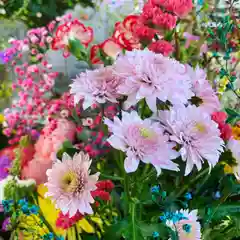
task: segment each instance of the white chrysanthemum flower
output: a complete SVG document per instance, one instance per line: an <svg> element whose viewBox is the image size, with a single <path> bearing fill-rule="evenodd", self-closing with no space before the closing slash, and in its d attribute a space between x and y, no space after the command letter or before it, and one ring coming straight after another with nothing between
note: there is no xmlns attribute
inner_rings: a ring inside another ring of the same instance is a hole
<svg viewBox="0 0 240 240"><path fill-rule="evenodd" d="M125 55L118 57L114 65L115 73L122 81L118 89L119 93L128 97L127 101L125 103L127 108L134 105L142 99L145 99L150 109L155 112L157 109L157 99L158 99L164 102L169 101L174 105L185 104L193 95L191 88L191 80L184 65L174 60L160 54L156 54L148 50L135 50L131 52L127 52Z"/></svg>
<svg viewBox="0 0 240 240"><path fill-rule="evenodd" d="M123 112L122 116L122 120L114 116L114 121L107 119L105 120L105 124L108 125L109 129L113 134L109 137L107 141L111 144L111 146L122 151L126 153L127 156L124 162L124 166L127 173L136 171L139 165L140 161L152 164L156 168L158 175L161 173L161 169L166 169L175 171L179 171L178 165L170 160L177 158L179 154L173 149L175 144L168 142L169 138L163 134L163 129L156 123L149 119L142 120L135 111L130 112L132 113Z"/></svg>
<svg viewBox="0 0 240 240"><path fill-rule="evenodd" d="M73 159L65 153L63 155L62 162L58 161L53 165L52 169L47 170L48 181L45 185L48 187L48 191L45 196L49 196L56 203L56 207L58 208L65 214L69 213L70 217L74 216L78 211L83 214L85 213L92 214L93 212L92 208L90 204L94 203L94 200L91 194L91 192L97 189L96 184L100 173L93 174L95 175L90 175L90 171L89 169L91 162L88 155L81 152L78 154L74 155Z"/></svg>
<svg viewBox="0 0 240 240"><path fill-rule="evenodd" d="M223 152L223 147L224 143L220 136L220 132L217 124L211 118L210 114L204 112L199 108L193 106L183 107L173 108L168 111L159 111L157 119L162 125L165 129L170 135L170 139L180 145L180 153L183 161L186 161L185 175L188 175L192 170L195 164L197 169L201 171L202 165L205 159L210 167L215 166L219 159L221 152Z"/></svg>
<svg viewBox="0 0 240 240"><path fill-rule="evenodd" d="M117 98L122 97L117 91L120 81L115 75L113 75L112 67L111 66L103 68L97 69L93 71L87 71L79 75L70 86L70 93L74 95L74 100L76 105L81 99L84 99L83 105L84 109L88 108L95 103L104 103L108 101L113 103L117 103Z"/></svg>

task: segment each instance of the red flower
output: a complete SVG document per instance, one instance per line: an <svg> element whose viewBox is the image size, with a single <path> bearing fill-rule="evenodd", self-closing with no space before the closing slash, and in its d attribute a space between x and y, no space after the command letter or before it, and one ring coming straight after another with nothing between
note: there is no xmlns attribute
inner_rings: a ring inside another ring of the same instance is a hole
<svg viewBox="0 0 240 240"><path fill-rule="evenodd" d="M171 12L181 17L186 15L191 11L193 7L192 0L153 0L151 1L155 4L157 4L165 9L166 11Z"/></svg>
<svg viewBox="0 0 240 240"><path fill-rule="evenodd" d="M64 49L65 53L64 51L65 56L69 55L68 43L70 38L77 39L86 47L87 47L89 43L93 40L93 29L90 27L86 27L78 20L76 19L71 22L68 22L61 25L57 28L55 35L52 42L52 48L53 50Z"/></svg>
<svg viewBox="0 0 240 240"><path fill-rule="evenodd" d="M220 123L218 126L219 129L221 133L221 138L226 141L230 139L232 135L232 129L230 125L225 123Z"/></svg>
<svg viewBox="0 0 240 240"><path fill-rule="evenodd" d="M112 181L110 180L103 180L105 181L101 181L97 182L97 183L96 185L99 190L102 190L113 191L111 190L115 187Z"/></svg>
<svg viewBox="0 0 240 240"><path fill-rule="evenodd" d="M214 121L219 124L221 123L225 123L225 122L227 119L227 114L224 112L214 112L211 117L213 121Z"/></svg>
<svg viewBox="0 0 240 240"><path fill-rule="evenodd" d="M111 199L111 197L109 193L105 191L101 190L94 190L96 191L92 191L91 194L93 198L96 198L97 197L104 201L110 201Z"/></svg>
<svg viewBox="0 0 240 240"><path fill-rule="evenodd" d="M156 53L160 53L164 55L165 56L167 56L171 54L172 53L174 49L172 45L168 42L164 40L158 40L160 41L152 42L149 46L149 50L150 50Z"/></svg>
<svg viewBox="0 0 240 240"><path fill-rule="evenodd" d="M110 38L101 43L102 44L92 46L91 50L90 51L90 57L92 64L102 64L102 62L97 55L100 49L104 52L105 55L115 59L117 56L122 50L122 48L114 39Z"/></svg>
<svg viewBox="0 0 240 240"><path fill-rule="evenodd" d="M154 29L144 25L140 23L136 26L135 31L135 33L138 38L142 40L151 40L155 37L154 36L158 31Z"/></svg>
<svg viewBox="0 0 240 240"><path fill-rule="evenodd" d="M135 29L138 24L139 16L131 15L130 15L126 17L122 23L120 22L116 23L115 26L115 30L113 34L113 39L123 48L130 51L134 49L140 49L141 47L141 45L138 38L135 33Z"/></svg>
<svg viewBox="0 0 240 240"><path fill-rule="evenodd" d="M212 117L212 120L216 122L218 125L218 127L221 133L221 138L226 141L230 139L232 135L232 129L230 125L225 123L227 119L227 114L224 112L214 112L211 117Z"/></svg>
<svg viewBox="0 0 240 240"><path fill-rule="evenodd" d="M56 221L56 227L63 229L67 229L73 226L73 225L84 217L81 213L77 212L74 216L70 218L68 212L65 216L62 212L60 212Z"/></svg>
<svg viewBox="0 0 240 240"><path fill-rule="evenodd" d="M164 29L173 30L171 29L175 28L177 20L177 16L175 16L169 13L165 12L164 12L160 9L157 10L159 11L156 11L152 19L152 23L157 26Z"/></svg>

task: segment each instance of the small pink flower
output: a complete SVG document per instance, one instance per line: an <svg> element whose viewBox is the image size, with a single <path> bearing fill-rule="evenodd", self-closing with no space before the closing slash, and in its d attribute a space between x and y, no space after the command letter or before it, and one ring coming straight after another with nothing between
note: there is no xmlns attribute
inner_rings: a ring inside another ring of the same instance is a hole
<svg viewBox="0 0 240 240"><path fill-rule="evenodd" d="M186 40L185 47L186 49L189 48L190 45L192 41L197 41L201 38L198 36L196 36L191 34L187 32L184 32L183 36L187 39Z"/></svg>
<svg viewBox="0 0 240 240"><path fill-rule="evenodd" d="M109 130L112 134L107 140L111 146L122 151L126 153L126 158L124 162L124 167L127 172L135 172L139 165L140 161L147 163L151 163L156 169L158 174L160 174L162 169L166 169L175 171L179 171L178 165L170 160L178 157L178 153L172 148L176 145L168 142L168 136L163 134L163 129L159 127L159 123L155 123L148 119L142 120L135 111L130 112L132 113L123 112L122 116L122 120L114 116L114 121L108 120L110 119L105 119L105 124L108 126Z"/></svg>

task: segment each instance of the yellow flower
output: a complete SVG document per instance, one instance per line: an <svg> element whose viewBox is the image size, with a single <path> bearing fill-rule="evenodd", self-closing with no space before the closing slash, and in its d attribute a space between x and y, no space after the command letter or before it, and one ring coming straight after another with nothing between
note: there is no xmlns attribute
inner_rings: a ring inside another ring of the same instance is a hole
<svg viewBox="0 0 240 240"><path fill-rule="evenodd" d="M0 124L2 124L5 120L5 118L3 114L0 114Z"/></svg>
<svg viewBox="0 0 240 240"><path fill-rule="evenodd" d="M233 174L233 167L229 166L231 165L226 164L224 167L224 172L227 174Z"/></svg>
<svg viewBox="0 0 240 240"><path fill-rule="evenodd" d="M232 130L233 138L237 140L240 140L240 126L235 126L231 128L233 129Z"/></svg>

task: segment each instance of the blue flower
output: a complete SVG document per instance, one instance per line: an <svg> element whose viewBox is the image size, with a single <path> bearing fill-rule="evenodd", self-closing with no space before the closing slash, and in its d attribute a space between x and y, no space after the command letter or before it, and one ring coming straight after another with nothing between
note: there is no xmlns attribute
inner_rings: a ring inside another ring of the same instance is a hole
<svg viewBox="0 0 240 240"><path fill-rule="evenodd" d="M38 206L34 205L30 207L30 212L33 214L38 214L39 208Z"/></svg>
<svg viewBox="0 0 240 240"><path fill-rule="evenodd" d="M22 212L28 216L30 215L30 213L29 208L27 204L23 205L21 208Z"/></svg>
<svg viewBox="0 0 240 240"><path fill-rule="evenodd" d="M161 187L156 185L152 187L151 190L152 193L159 193L160 189L160 188Z"/></svg>
<svg viewBox="0 0 240 240"><path fill-rule="evenodd" d="M184 196L186 200L191 200L192 198L192 194L189 192L187 192Z"/></svg>
<svg viewBox="0 0 240 240"><path fill-rule="evenodd" d="M26 205L28 203L26 199L20 199L18 202L19 205L22 206Z"/></svg>
<svg viewBox="0 0 240 240"><path fill-rule="evenodd" d="M220 191L217 191L216 193L215 191L214 198L218 199L221 198L221 194Z"/></svg>
<svg viewBox="0 0 240 240"><path fill-rule="evenodd" d="M58 240L64 240L64 237L63 236L59 236L55 239Z"/></svg>
<svg viewBox="0 0 240 240"><path fill-rule="evenodd" d="M182 227L185 232L190 233L191 231L192 226L188 224L184 224L183 227Z"/></svg>
<svg viewBox="0 0 240 240"><path fill-rule="evenodd" d="M165 215L163 215L158 218L162 221L166 221L166 219L167 219Z"/></svg>
<svg viewBox="0 0 240 240"><path fill-rule="evenodd" d="M155 238L158 238L160 236L158 232L154 231L152 235L154 239Z"/></svg>
<svg viewBox="0 0 240 240"><path fill-rule="evenodd" d="M13 201L11 200L3 200L2 203L4 210L5 213L11 212L10 211L13 204Z"/></svg>
<svg viewBox="0 0 240 240"><path fill-rule="evenodd" d="M54 234L51 232L49 233L44 235L43 238L45 240L50 240L54 238Z"/></svg>

